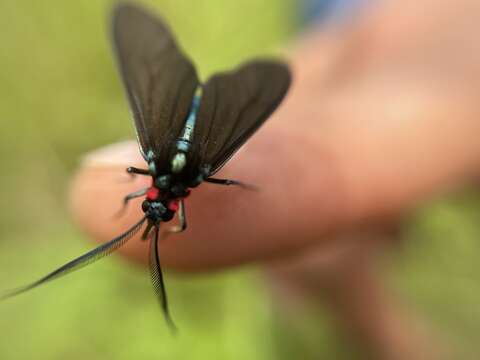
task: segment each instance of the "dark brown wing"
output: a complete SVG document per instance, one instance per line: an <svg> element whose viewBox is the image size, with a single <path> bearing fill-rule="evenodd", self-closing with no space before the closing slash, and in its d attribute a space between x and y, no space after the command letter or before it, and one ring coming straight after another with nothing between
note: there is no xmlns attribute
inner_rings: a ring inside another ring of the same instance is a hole
<svg viewBox="0 0 480 360"><path fill-rule="evenodd" d="M154 17L141 8L127 4L120 4L113 11L113 41L121 73L132 111L138 138L143 156L146 158L149 151L153 152L154 158L161 167L168 162L172 146L182 129L186 118L189 113L194 93L199 83L195 68L182 52L177 47L174 39L166 25L159 19Z"/></svg>
<svg viewBox="0 0 480 360"><path fill-rule="evenodd" d="M217 172L249 137L256 131L278 106L284 97L289 87L291 80L290 72L285 64L273 61L260 60L247 63L234 71L215 75L211 77L204 87L193 138L194 148L190 165L197 166L210 165L210 174Z"/></svg>

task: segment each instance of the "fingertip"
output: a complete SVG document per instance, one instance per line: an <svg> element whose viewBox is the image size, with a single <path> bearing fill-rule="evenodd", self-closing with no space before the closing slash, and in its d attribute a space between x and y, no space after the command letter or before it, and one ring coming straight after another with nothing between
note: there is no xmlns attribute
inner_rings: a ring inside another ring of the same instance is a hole
<svg viewBox="0 0 480 360"><path fill-rule="evenodd" d="M102 167L113 166L117 167L119 166L125 168L133 164L140 163L143 161L139 152L137 142L130 140L107 145L92 151L84 155L81 163L81 167L95 167L97 166Z"/></svg>
<svg viewBox="0 0 480 360"><path fill-rule="evenodd" d="M205 183L193 192L187 201L188 229L161 243L162 265L183 271L194 272L228 267L261 260L286 253L290 253L292 248L302 247L304 243L314 241L309 228L303 227L305 202L300 194L308 190L303 186L295 190L296 196L291 196L290 186L297 177L304 178L297 170L296 160L300 156L284 144L288 141L294 141L282 131L273 132L275 136L259 135L243 147L218 175L219 178L233 179L260 187L260 191L246 191L239 186L228 187ZM105 242L127 230L144 215L141 209L142 197L132 200L123 216L115 217L122 205L122 200L125 195L149 186L151 181L150 177L138 176L131 182L124 170L129 166L137 166L142 168L146 166L134 142L126 142L105 147L86 155L73 180L70 191L70 203L74 219L87 234L98 242ZM140 233L118 251L132 261L147 262L148 247L143 241L139 241ZM161 223L161 231L166 231L173 225Z"/></svg>
<svg viewBox="0 0 480 360"><path fill-rule="evenodd" d="M129 165L142 164L142 160L138 150L138 146L132 141L109 145L93 151L85 155L72 180L69 193L69 202L72 215L77 225L95 240L101 242L106 241L120 234L129 228L143 216L137 199L132 200L123 213L119 213L123 205L123 197L128 194L148 185L148 179L142 176L132 177L124 171ZM121 251L126 254L130 259L143 261L145 256L143 249L139 249L138 244L131 245L127 244Z"/></svg>

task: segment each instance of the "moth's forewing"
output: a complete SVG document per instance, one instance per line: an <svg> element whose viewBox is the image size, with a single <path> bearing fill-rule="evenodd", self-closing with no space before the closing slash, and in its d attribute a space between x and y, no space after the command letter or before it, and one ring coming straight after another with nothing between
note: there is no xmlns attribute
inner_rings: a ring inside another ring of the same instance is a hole
<svg viewBox="0 0 480 360"><path fill-rule="evenodd" d="M121 75L128 97L133 115L139 143L144 157L151 151L160 167L167 166L174 144L182 129L191 107L193 96L199 82L194 66L178 47L166 24L158 18L151 15L137 6L123 4L114 8L112 24L113 42Z"/></svg>
<svg viewBox="0 0 480 360"><path fill-rule="evenodd" d="M277 107L285 96L291 81L290 73L287 66L279 61L258 61L248 62L235 71L213 75L204 86L194 137L196 152L193 162L202 165L210 165L212 174L218 171L225 163L265 121Z"/></svg>

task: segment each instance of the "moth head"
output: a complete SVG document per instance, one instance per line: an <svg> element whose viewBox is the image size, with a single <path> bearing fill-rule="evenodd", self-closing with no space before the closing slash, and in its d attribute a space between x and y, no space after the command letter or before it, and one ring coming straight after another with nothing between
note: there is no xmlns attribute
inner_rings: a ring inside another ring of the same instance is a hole
<svg viewBox="0 0 480 360"><path fill-rule="evenodd" d="M175 213L171 210L166 207L162 202L158 201L154 201L144 200L142 204L142 209L148 219L152 221L156 224L160 221L168 221L172 219Z"/></svg>

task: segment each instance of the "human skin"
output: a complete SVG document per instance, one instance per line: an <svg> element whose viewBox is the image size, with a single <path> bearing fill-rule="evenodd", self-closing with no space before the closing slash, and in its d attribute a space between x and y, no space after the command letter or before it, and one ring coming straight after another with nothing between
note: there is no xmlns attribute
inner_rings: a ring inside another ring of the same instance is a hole
<svg viewBox="0 0 480 360"><path fill-rule="evenodd" d="M289 54L294 80L286 101L216 176L255 184L260 190L256 192L204 183L186 200L189 230L164 240L160 246L163 265L174 270L188 272L215 270L251 263L263 264L275 289L283 288L316 299L318 291L327 289L324 295L347 325L350 321L354 332L364 335L369 343L381 348L373 351L381 358L402 358L401 354L426 358L404 321L383 291L375 273L376 259L386 241L375 241L392 231L407 213L430 198L475 181L480 163L480 106L478 100L480 85L480 53L475 28L480 19L480 7L474 0L430 0L401 2L384 0L347 26L311 31L290 48ZM71 205L74 216L82 228L96 240L103 242L119 234L141 218L140 200L132 203L124 217L114 219L123 195L148 185L151 179L139 176L132 182L125 181L124 169L128 166L146 166L133 141L88 154L79 169L71 187ZM145 263L148 246L137 236L118 252L131 259ZM345 310L377 301L385 316L361 318L358 312ZM353 273L358 277L357 282L371 290L364 294L347 275Z"/></svg>

